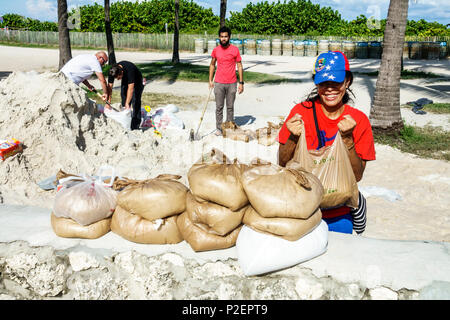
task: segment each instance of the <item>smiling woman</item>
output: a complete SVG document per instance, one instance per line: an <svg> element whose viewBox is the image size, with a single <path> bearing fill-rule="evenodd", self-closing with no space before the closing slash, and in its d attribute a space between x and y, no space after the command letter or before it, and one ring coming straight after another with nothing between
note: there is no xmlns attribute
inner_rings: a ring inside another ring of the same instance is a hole
<svg viewBox="0 0 450 320"><path fill-rule="evenodd" d="M356 181L361 181L367 161L375 160L375 152L373 136L369 120L365 114L359 110L348 105L350 87L353 81L353 76L350 69L347 57L341 51L329 51L318 56L314 65L313 78L316 88L308 97L306 101L294 106L284 123L279 133L278 140L280 144L279 149L279 164L284 167L293 157L301 134L305 135L308 150L315 150L312 152L323 152L337 140L342 140L348 151L348 156ZM344 205L331 208L321 208L323 217L328 224L329 230L346 233L350 233L354 230L359 233L364 232L365 222L365 200L360 193L358 208L351 208ZM363 225L355 226L364 220Z"/></svg>

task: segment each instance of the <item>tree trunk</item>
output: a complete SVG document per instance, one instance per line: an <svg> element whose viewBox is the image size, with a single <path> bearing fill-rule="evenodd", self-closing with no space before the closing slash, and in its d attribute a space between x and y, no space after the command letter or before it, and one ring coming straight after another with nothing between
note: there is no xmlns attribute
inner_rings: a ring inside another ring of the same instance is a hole
<svg viewBox="0 0 450 320"><path fill-rule="evenodd" d="M67 24L68 19L67 6L67 0L57 0L58 8L58 22L59 44L59 64L58 71L72 58L71 51L70 39L69 34L69 30Z"/></svg>
<svg viewBox="0 0 450 320"><path fill-rule="evenodd" d="M403 46L404 43L408 9L408 0L391 0L390 2L386 24L383 43L383 51L381 59L381 65L377 79L375 92L370 112L371 124L374 132L380 132L393 133L397 132L403 128L403 124L400 109L400 82Z"/></svg>
<svg viewBox="0 0 450 320"><path fill-rule="evenodd" d="M176 64L180 62L179 57L179 0L175 0L175 22L174 31L173 48L172 63Z"/></svg>
<svg viewBox="0 0 450 320"><path fill-rule="evenodd" d="M104 2L105 16L105 29L107 45L108 55L108 61L109 65L112 65L116 63L116 59L114 49L113 39L112 35L110 17L110 2L109 0L105 0Z"/></svg>
<svg viewBox="0 0 450 320"><path fill-rule="evenodd" d="M225 17L226 19L226 12L227 4L227 0L220 0L220 28L224 26L225 26L226 22Z"/></svg>

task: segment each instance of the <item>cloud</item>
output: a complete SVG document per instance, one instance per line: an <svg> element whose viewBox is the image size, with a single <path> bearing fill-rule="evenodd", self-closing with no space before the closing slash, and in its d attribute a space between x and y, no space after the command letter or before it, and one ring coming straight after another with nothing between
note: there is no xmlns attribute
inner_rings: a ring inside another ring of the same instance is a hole
<svg viewBox="0 0 450 320"><path fill-rule="evenodd" d="M46 0L26 0L26 8L28 13L31 18L35 18L41 20L48 20L50 19L54 21L57 16L57 12L56 1Z"/></svg>

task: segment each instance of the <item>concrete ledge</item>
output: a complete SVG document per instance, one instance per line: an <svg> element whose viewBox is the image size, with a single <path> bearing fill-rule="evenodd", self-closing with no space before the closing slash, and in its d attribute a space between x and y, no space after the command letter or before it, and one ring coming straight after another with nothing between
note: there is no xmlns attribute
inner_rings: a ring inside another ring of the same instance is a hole
<svg viewBox="0 0 450 320"><path fill-rule="evenodd" d="M450 299L450 274L449 243L443 242L379 240L330 232L327 252L316 258L287 269L260 276L246 277L239 267L235 248L195 253L185 241L175 245L142 245L130 242L111 232L97 240L67 239L59 238L54 234L50 224L50 211L43 208L0 205L0 299L231 299L446 299Z"/></svg>

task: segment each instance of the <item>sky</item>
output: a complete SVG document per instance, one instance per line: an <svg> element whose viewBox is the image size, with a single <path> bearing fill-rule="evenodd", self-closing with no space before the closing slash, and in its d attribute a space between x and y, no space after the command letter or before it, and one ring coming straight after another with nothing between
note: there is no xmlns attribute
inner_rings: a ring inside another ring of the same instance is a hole
<svg viewBox="0 0 450 320"><path fill-rule="evenodd" d="M338 10L345 20L354 20L358 15L363 14L367 17L373 17L376 19L382 19L386 18L389 4L389 0L311 0L312 2L325 6L330 6L334 10ZM42 21L57 21L57 0L0 0L0 16L6 13L16 13L28 17L38 19ZM445 25L450 23L450 0L410 0L409 4L408 19L413 20L425 19L427 21L436 21ZM228 0L227 9L227 18L230 16L229 11L240 11L250 2L256 3L263 0ZM212 8L214 13L218 15L220 6L220 0L195 0L193 1L206 8ZM103 4L104 0L67 0L69 10L74 7L81 5L97 3ZM278 0L265 0L269 2L275 2ZM122 1L120 0L111 0L111 2Z"/></svg>

